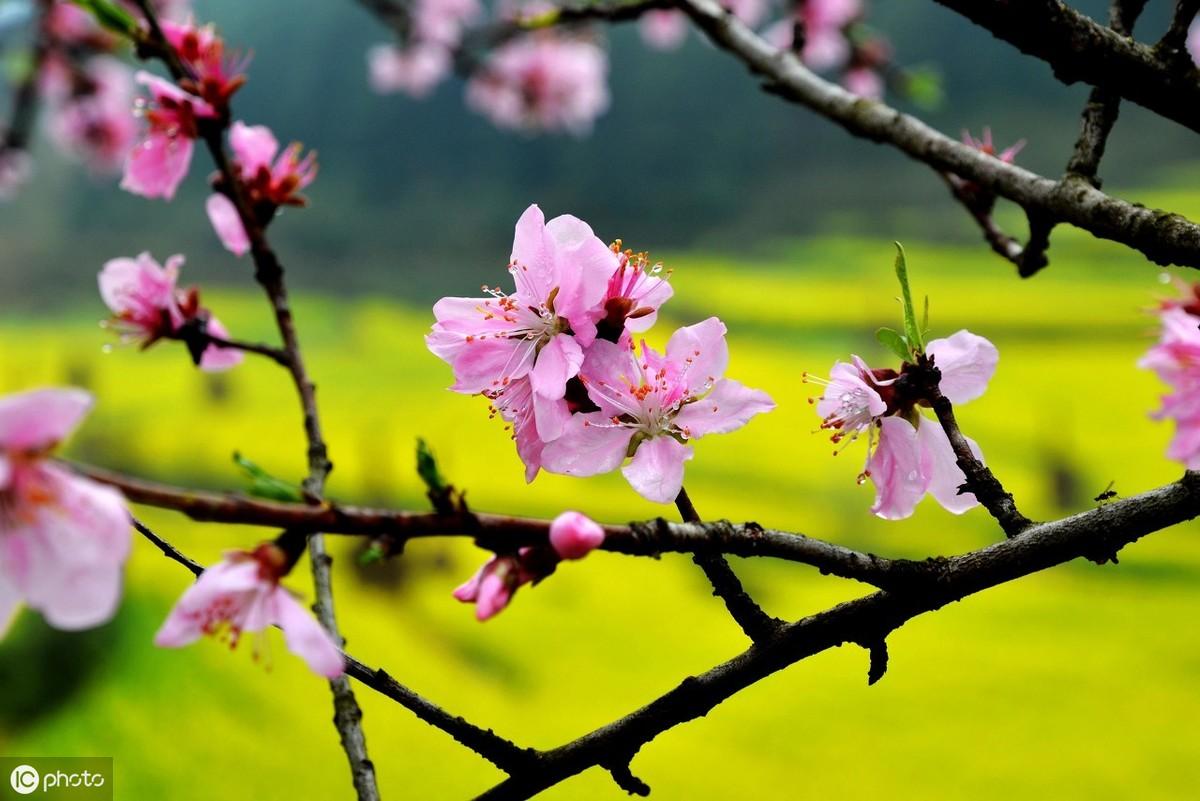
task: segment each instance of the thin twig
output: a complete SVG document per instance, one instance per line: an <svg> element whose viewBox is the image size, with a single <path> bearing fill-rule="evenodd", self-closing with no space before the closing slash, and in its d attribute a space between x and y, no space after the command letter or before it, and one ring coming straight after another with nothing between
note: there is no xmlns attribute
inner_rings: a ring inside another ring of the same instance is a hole
<svg viewBox="0 0 1200 801"><path fill-rule="evenodd" d="M219 126L202 126L200 134L220 174L246 233L255 267L255 277L269 299L283 343L284 364L288 368L300 400L307 443L308 474L304 482L305 494L309 503L320 504L326 478L332 467L322 433L315 393L316 389L306 370L289 302L282 265L266 239L264 228L251 208L245 189L226 152L222 135L229 120L226 113ZM329 681L334 701L334 722L350 765L353 781L359 801L378 801L379 797L374 766L368 755L361 723L362 713L348 680L343 676ZM308 543L316 600L313 611L336 643L343 644L334 609L331 579L331 560L320 532L312 532ZM147 21L151 44L177 81L186 75L186 70L164 35L149 0L137 0Z"/></svg>
<svg viewBox="0 0 1200 801"><path fill-rule="evenodd" d="M768 615L745 590L726 559L721 554L704 551L693 554L693 561L703 570L713 589L713 595L721 599L732 617L752 641L756 642L770 636L781 626L782 622ZM681 516L686 523L699 524L701 519L685 488L681 488L675 501Z"/></svg>
<svg viewBox="0 0 1200 801"><path fill-rule="evenodd" d="M133 527L161 551L165 557L182 565L197 577L204 572L204 567L185 555L168 542L160 537L142 523L135 517L130 517Z"/></svg>

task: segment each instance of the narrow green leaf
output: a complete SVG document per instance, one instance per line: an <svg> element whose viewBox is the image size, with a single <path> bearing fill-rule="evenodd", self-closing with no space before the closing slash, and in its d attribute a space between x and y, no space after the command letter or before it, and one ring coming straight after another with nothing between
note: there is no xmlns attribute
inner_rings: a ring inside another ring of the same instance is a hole
<svg viewBox="0 0 1200 801"><path fill-rule="evenodd" d="M367 566L382 561L384 554L384 548L377 542L372 542L369 546L360 553L358 559L358 563L362 566Z"/></svg>
<svg viewBox="0 0 1200 801"><path fill-rule="evenodd" d="M132 15L119 5L109 0L74 0L75 4L90 12L101 26L118 34L128 37L134 37L138 29L138 23Z"/></svg>
<svg viewBox="0 0 1200 801"><path fill-rule="evenodd" d="M895 263L895 271L902 290L902 297L905 337L909 346L916 355L924 352L923 340L918 325L908 280L905 252L900 242L895 242L897 253Z"/></svg>
<svg viewBox="0 0 1200 801"><path fill-rule="evenodd" d="M449 488L441 475L434 455L424 438L418 438L416 447L417 469L418 475L431 493L444 494Z"/></svg>
<svg viewBox="0 0 1200 801"><path fill-rule="evenodd" d="M911 357L911 352L903 336L898 332L891 328L883 327L876 330L876 337L879 342L890 351L895 354L901 359L908 361Z"/></svg>
<svg viewBox="0 0 1200 801"><path fill-rule="evenodd" d="M272 475L256 463L243 456L240 452L234 452L233 457L234 463L239 466L250 480L247 492L253 496L288 502L298 502L303 500L303 494L300 487Z"/></svg>

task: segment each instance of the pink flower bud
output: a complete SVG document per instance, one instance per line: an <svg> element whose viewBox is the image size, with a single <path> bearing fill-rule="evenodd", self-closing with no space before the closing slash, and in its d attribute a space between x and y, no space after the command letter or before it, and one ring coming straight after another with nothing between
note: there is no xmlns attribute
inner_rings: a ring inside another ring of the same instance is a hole
<svg viewBox="0 0 1200 801"><path fill-rule="evenodd" d="M561 559L581 559L603 543L605 535L601 526L583 514L573 511L568 511L559 515L551 524L549 535L550 543Z"/></svg>

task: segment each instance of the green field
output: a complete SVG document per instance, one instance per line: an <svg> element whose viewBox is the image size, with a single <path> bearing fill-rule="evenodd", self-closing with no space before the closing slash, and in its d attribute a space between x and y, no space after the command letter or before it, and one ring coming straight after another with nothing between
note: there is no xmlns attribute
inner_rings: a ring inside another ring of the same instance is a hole
<svg viewBox="0 0 1200 801"><path fill-rule="evenodd" d="M632 765L660 799L1177 799L1194 797L1200 778L1196 720L1200 718L1200 544L1190 523L1128 548L1117 567L1074 564L980 595L913 622L890 638L891 669L878 686L866 686L866 654L848 646L792 667L644 748ZM448 595L484 556L466 544L427 541L389 565L359 568L349 542L336 542L338 607L352 652L452 710L532 746L551 746L615 718L745 647L695 566L679 555L656 561L601 554L565 567L485 626ZM0 652L0 752L17 755L113 755L121 799L351 798L324 684L289 657L273 631L267 667L209 641L180 652L154 649L150 637L189 576L139 541L121 614L109 628L87 635L51 634L29 615L18 620ZM1044 518L1086 508L1110 481L1125 495L1177 478L1181 469L1161 457L1171 429L1147 418L1163 388L1134 364L1155 331L1145 311L1164 290L1155 269L1123 250L1063 231L1047 273L1024 283L982 248L906 243L915 292L930 294L935 336L968 327L999 345L1001 362L988 394L960 410L958 418L1030 516ZM913 519L893 524L869 516L872 489L854 484L864 452L853 447L837 457L819 433L802 371L823 372L851 352L882 362L872 331L897 320L890 242L820 238L756 254L665 254L677 292L656 335L716 313L730 326L731 376L772 393L780 408L738 432L698 442L686 483L702 515L760 522L899 557L963 552L1000 536L981 509L956 518L927 502ZM383 298L344 302L298 295L296 312L322 402L335 470L328 491L341 500L423 506L412 458L414 438L425 436L475 509L548 515L570 506L603 520L622 521L672 512L639 500L618 475L581 481L544 475L527 487L511 443L480 399L448 394L449 370L422 347L431 313ZM99 406L69 450L72 456L162 479L227 489L243 486L229 456L236 448L280 475L299 476L304 452L295 400L281 370L259 359L216 379L191 370L180 347L102 352L99 301L57 319L8 317L0 325L0 390L76 382L97 393ZM462 799L502 778L494 769L402 709L363 690L367 733L385 799ZM735 566L771 613L794 618L862 593L862 588L799 566L742 561ZM170 513L143 511L146 522L205 563L227 548L254 544L265 532L194 525ZM240 338L271 338L266 305L258 296L212 293L208 304ZM606 775L594 770L545 794L552 799L620 798ZM304 572L290 586L309 593Z"/></svg>

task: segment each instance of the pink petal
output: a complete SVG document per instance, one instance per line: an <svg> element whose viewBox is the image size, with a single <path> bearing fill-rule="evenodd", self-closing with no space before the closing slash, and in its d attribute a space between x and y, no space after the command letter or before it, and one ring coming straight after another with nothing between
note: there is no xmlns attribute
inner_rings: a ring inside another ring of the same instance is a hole
<svg viewBox="0 0 1200 801"><path fill-rule="evenodd" d="M958 489L967 479L959 466L944 428L935 420L922 418L917 431L923 453L923 462L927 467L928 492L946 509L955 514L960 514L978 505L977 499L970 493L958 494ZM982 455L976 443L968 438L968 443L977 458L982 459Z"/></svg>
<svg viewBox="0 0 1200 801"><path fill-rule="evenodd" d="M270 592L272 586L260 576L260 565L254 560L248 559L233 561L226 559L206 569L194 583L188 587L173 608L154 638L155 645L162 647L182 647L196 640L204 633L203 624L209 617L205 611L219 604L226 608L230 606L223 599L246 602Z"/></svg>
<svg viewBox="0 0 1200 801"><path fill-rule="evenodd" d="M504 578L500 576L495 572L489 572L480 583L476 608L476 616L479 621L486 621L500 612L508 605L512 597L512 590Z"/></svg>
<svg viewBox="0 0 1200 801"><path fill-rule="evenodd" d="M13 466L11 460L0 450L0 493L8 489L13 476Z"/></svg>
<svg viewBox="0 0 1200 801"><path fill-rule="evenodd" d="M934 358L934 362L941 372L940 390L953 404L964 403L979 397L984 393L998 363L998 350L990 341L965 330L961 330L947 338L934 340L927 345L926 352Z"/></svg>
<svg viewBox="0 0 1200 801"><path fill-rule="evenodd" d="M23 451L39 451L53 446L68 436L93 406L93 397L83 390L73 389L47 388L0 397L0 449L16 452Z"/></svg>
<svg viewBox="0 0 1200 801"><path fill-rule="evenodd" d="M560 333L547 342L538 353L535 365L529 376L533 392L548 399L562 399L565 394L567 381L578 374L584 359L583 351L572 335Z"/></svg>
<svg viewBox="0 0 1200 801"><path fill-rule="evenodd" d="M671 9L655 9L644 14L639 24L639 33L643 41L652 48L667 51L677 49L686 39L688 24L686 16L681 12Z"/></svg>
<svg viewBox="0 0 1200 801"><path fill-rule="evenodd" d="M619 415L629 410L614 403L616 391L612 389L625 386L626 382L634 380L638 375L635 357L627 342L615 343L604 340L597 340L586 350L584 362L580 371L591 400L607 415Z"/></svg>
<svg viewBox="0 0 1200 801"><path fill-rule="evenodd" d="M666 349L667 358L685 370L686 385L690 392L698 392L723 375L728 365L728 347L725 340L726 326L716 317L710 317L702 322L679 329L671 336Z"/></svg>
<svg viewBox="0 0 1200 801"><path fill-rule="evenodd" d="M149 198L172 199L179 185L186 176L189 168L194 146L191 139L180 136L172 137L152 131L146 138L137 144L127 159L121 189Z"/></svg>
<svg viewBox="0 0 1200 801"><path fill-rule="evenodd" d="M3 565L0 565L0 640L8 628L8 624L21 600L20 595L4 573Z"/></svg>
<svg viewBox="0 0 1200 801"><path fill-rule="evenodd" d="M553 284L560 289L554 301L556 313L569 320L579 344L585 347L591 344L595 336L594 325L604 314L602 304L608 288L608 282L618 266L618 257L606 244L597 237L585 222L571 215L562 215L546 223L545 231L554 251L555 266Z"/></svg>
<svg viewBox="0 0 1200 801"><path fill-rule="evenodd" d="M716 384L712 392L696 402L687 405L675 416L675 424L690 438L697 438L708 434L727 433L742 427L755 415L771 411L776 405L765 392L748 388L731 379L721 379Z"/></svg>
<svg viewBox="0 0 1200 801"><path fill-rule="evenodd" d="M550 442L560 437L572 416L567 402L563 399L548 399L536 394L533 397L533 405L536 435L543 442Z"/></svg>
<svg viewBox="0 0 1200 801"><path fill-rule="evenodd" d="M42 471L55 497L55 503L38 505L33 519L27 528L6 535L24 539L26 568L23 582L16 582L30 607L41 611L49 624L63 630L79 630L103 624L114 616L121 596L123 580L123 566L131 548L131 528L124 498L115 490L78 477L55 467L43 466Z"/></svg>
<svg viewBox="0 0 1200 801"><path fill-rule="evenodd" d="M551 244L547 237L544 215L537 205L533 204L525 210L515 225L511 259L518 294L527 301L534 304L544 302L555 285L555 276L553 272L554 257Z"/></svg>
<svg viewBox="0 0 1200 801"><path fill-rule="evenodd" d="M493 337L481 338L454 332L434 330L424 338L430 351L450 364L453 370L456 381L452 388L456 393L473 394L486 390L498 389L504 377L514 381L525 376L533 366L534 351L531 343L508 337Z"/></svg>
<svg viewBox="0 0 1200 801"><path fill-rule="evenodd" d="M684 463L693 457L692 449L667 436L658 436L640 443L630 463L622 469L622 473L636 491L649 500L660 503L672 503L682 488Z"/></svg>
<svg viewBox="0 0 1200 801"><path fill-rule="evenodd" d="M271 163L279 149L279 142L267 126L248 126L239 120L232 124L229 134L230 146L245 177L252 177L261 166L270 169Z"/></svg>
<svg viewBox="0 0 1200 801"><path fill-rule="evenodd" d="M1167 457L1182 462L1188 470L1200 469L1200 419L1192 418L1178 420L1175 434L1168 447Z"/></svg>
<svg viewBox="0 0 1200 801"><path fill-rule="evenodd" d="M478 597L480 585L485 574L493 568L496 560L495 556L478 569L469 580L454 590L452 594L454 598L464 603L472 603L476 601Z"/></svg>
<svg viewBox="0 0 1200 801"><path fill-rule="evenodd" d="M239 258L250 251L250 241L234 203L224 195L215 192L207 200L205 206L207 214L214 230L225 248Z"/></svg>
<svg viewBox="0 0 1200 801"><path fill-rule="evenodd" d="M573 415L560 437L545 445L542 455L543 467L550 472L576 476L591 476L613 471L623 463L633 432L631 428L616 425L602 412Z"/></svg>
<svg viewBox="0 0 1200 801"><path fill-rule="evenodd" d="M905 419L894 416L882 418L878 444L866 465L877 492L875 502L871 509L872 513L884 519L902 519L911 515L917 503L925 493L927 485L927 465L922 464L922 453L916 429Z"/></svg>
<svg viewBox="0 0 1200 801"><path fill-rule="evenodd" d="M288 649L294 654L302 658L313 672L330 679L340 677L345 671L345 661L339 649L329 634L312 615L282 587L277 587L270 597L273 603L276 623L282 628Z"/></svg>
<svg viewBox="0 0 1200 801"><path fill-rule="evenodd" d="M605 533L601 526L583 514L573 511L566 511L559 515L551 524L549 534L550 543L561 559L581 559L604 542Z"/></svg>
<svg viewBox="0 0 1200 801"><path fill-rule="evenodd" d="M229 369L242 363L245 354L241 351L231 348L221 348L211 344L203 353L199 365L200 369L209 372L217 372ZM212 336L228 340L228 333L222 324L215 318L210 317L208 321L206 331Z"/></svg>

